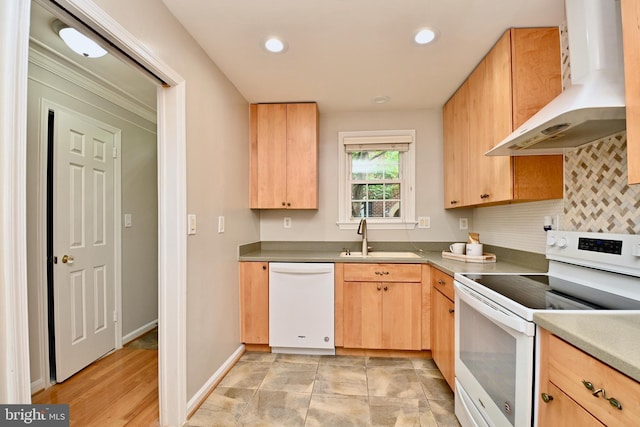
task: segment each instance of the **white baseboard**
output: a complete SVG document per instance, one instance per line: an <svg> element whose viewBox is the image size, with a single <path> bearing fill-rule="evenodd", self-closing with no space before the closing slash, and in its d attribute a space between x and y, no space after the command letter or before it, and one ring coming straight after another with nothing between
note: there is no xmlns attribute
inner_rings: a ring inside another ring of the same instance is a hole
<svg viewBox="0 0 640 427"><path fill-rule="evenodd" d="M187 403L187 414L189 414L199 407L204 400L225 374L237 361L245 351L245 345L241 344L238 348L193 396Z"/></svg>
<svg viewBox="0 0 640 427"><path fill-rule="evenodd" d="M123 345L124 345L136 339L147 332L157 327L158 323L157 319L137 329L122 337L122 341Z"/></svg>
<svg viewBox="0 0 640 427"><path fill-rule="evenodd" d="M45 382L43 378L40 378L35 381L31 382L31 395L32 395L37 392L45 389Z"/></svg>

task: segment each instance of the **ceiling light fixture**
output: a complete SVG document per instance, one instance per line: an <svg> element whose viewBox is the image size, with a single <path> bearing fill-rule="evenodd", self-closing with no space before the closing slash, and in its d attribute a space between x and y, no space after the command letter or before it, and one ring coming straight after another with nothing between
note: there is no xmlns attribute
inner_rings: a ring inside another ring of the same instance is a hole
<svg viewBox="0 0 640 427"><path fill-rule="evenodd" d="M414 39L417 44L424 45L428 44L432 42L436 39L437 34L435 30L427 28L426 28L417 32L414 38Z"/></svg>
<svg viewBox="0 0 640 427"><path fill-rule="evenodd" d="M78 54L85 57L92 58L98 58L107 54L107 51L104 49L94 41L75 29L70 27L61 21L56 19L52 24L53 29L65 43L68 47Z"/></svg>
<svg viewBox="0 0 640 427"><path fill-rule="evenodd" d="M286 51L286 43L281 40L277 38L273 37L267 40L264 44L265 49L273 53L282 53Z"/></svg>

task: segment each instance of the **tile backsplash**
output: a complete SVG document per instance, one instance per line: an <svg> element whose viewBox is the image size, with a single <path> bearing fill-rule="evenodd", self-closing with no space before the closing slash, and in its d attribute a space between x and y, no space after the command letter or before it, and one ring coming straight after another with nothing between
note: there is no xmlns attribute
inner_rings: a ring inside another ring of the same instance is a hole
<svg viewBox="0 0 640 427"><path fill-rule="evenodd" d="M640 185L628 186L627 181L627 164L626 131L615 135L566 152L564 159L564 183L565 187L564 204L563 229L569 230L599 232L640 234Z"/></svg>

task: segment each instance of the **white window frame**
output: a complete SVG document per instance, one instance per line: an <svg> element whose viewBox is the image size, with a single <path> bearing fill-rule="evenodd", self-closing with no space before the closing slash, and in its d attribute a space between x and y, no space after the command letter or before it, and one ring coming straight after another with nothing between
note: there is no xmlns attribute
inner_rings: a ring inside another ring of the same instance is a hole
<svg viewBox="0 0 640 427"><path fill-rule="evenodd" d="M349 165L350 159L347 150L345 141L362 140L364 145L370 147L380 143L381 150L383 144L387 146L395 138L404 140L409 139L408 150L402 152L400 158L402 174L401 195L401 218L367 218L368 227L374 229L414 229L417 224L415 217L415 130L388 130L384 131L354 131L338 132L338 186L339 209L337 225L341 229L357 229L360 218L351 219L351 191L347 187L349 180L347 174L350 169Z"/></svg>

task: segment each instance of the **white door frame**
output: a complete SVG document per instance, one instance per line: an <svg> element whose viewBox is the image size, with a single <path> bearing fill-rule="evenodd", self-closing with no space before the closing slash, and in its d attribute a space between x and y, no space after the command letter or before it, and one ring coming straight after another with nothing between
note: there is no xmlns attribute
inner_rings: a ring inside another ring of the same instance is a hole
<svg viewBox="0 0 640 427"><path fill-rule="evenodd" d="M160 423L164 426L180 426L186 419L186 155L186 103L184 79L102 10L89 0L56 0L59 4L157 75L168 84L167 88L158 87L158 135L159 309L159 387ZM7 350L0 352L0 373L5 379L0 386L0 401L7 403L30 403L26 255L26 120L28 52L31 0L10 0L0 2L0 80L0 247L0 325L0 348Z"/></svg>

